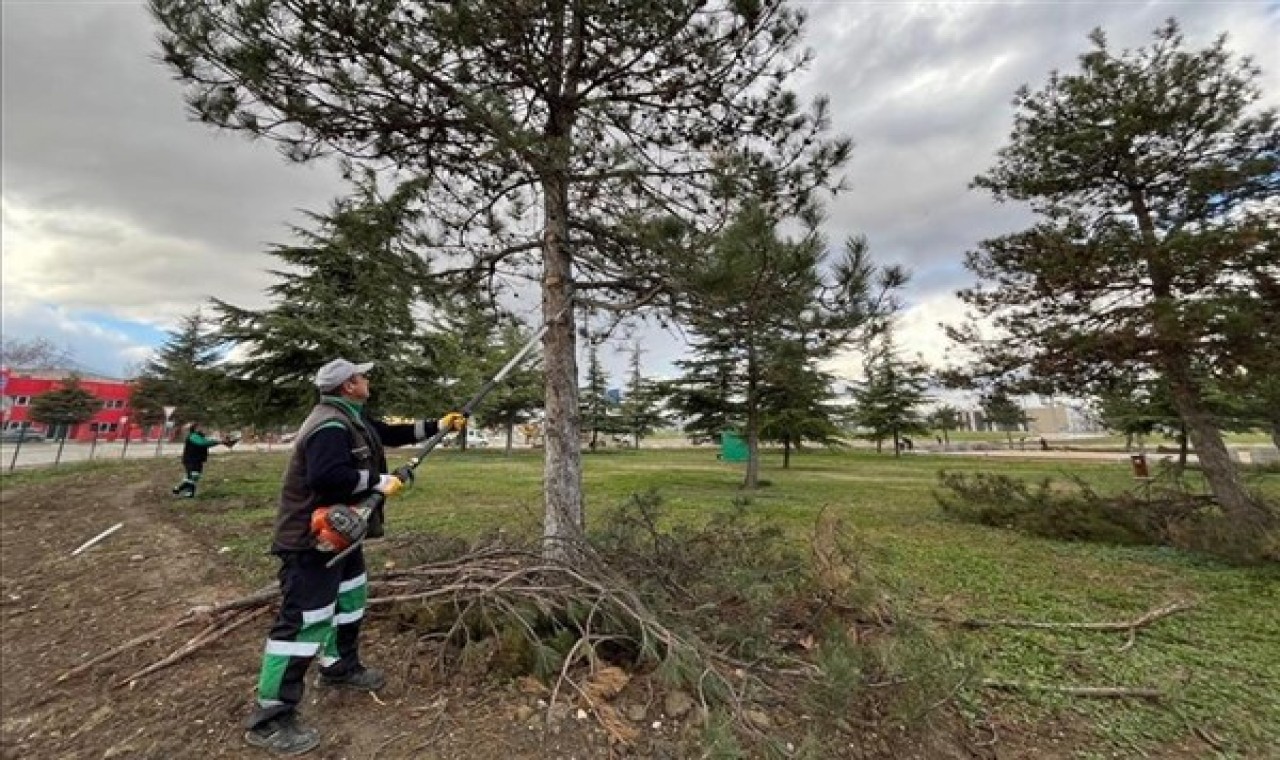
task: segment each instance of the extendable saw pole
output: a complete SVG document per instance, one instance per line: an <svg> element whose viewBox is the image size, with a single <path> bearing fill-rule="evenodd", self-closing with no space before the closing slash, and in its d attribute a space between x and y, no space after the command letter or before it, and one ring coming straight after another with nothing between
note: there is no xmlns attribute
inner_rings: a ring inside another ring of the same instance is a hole
<svg viewBox="0 0 1280 760"><path fill-rule="evenodd" d="M465 403L459 412L465 417L469 417L474 410L536 346L549 328L550 324L564 315L570 307L566 307L551 320L545 320L527 343L488 381ZM424 443L417 453L406 465L414 471L430 453L435 449L448 433L448 430L440 429ZM386 494L376 491L352 509L363 518L382 505L386 499ZM362 543L363 537L343 549L326 563L326 567L332 567Z"/></svg>
<svg viewBox="0 0 1280 760"><path fill-rule="evenodd" d="M527 355L537 344L549 328L552 319L543 323L528 342L488 381L465 403L459 412L464 416L469 418L474 409L484 400ZM436 434L427 440L417 453L407 464L414 471L449 432L445 430L438 430ZM562 311L555 319L559 319L566 311Z"/></svg>

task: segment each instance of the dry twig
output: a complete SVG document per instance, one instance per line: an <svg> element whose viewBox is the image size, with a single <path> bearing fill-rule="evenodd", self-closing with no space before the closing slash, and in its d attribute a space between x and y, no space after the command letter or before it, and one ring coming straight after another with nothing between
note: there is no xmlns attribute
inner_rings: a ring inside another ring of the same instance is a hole
<svg viewBox="0 0 1280 760"><path fill-rule="evenodd" d="M229 614L211 624L203 631L195 636L185 645L161 660L135 673L116 682L115 686L122 686L131 683L177 662L206 645L222 637L223 635L266 612L268 608L260 608L241 615Z"/></svg>
<svg viewBox="0 0 1280 760"><path fill-rule="evenodd" d="M934 618L972 628L997 627L1011 627L1053 630L1077 630L1115 632L1119 631L1133 632L1165 617L1194 608L1194 601L1178 601L1153 609L1133 620L1116 622L1085 622L1081 623L1065 622L1052 622L1005 619L987 620L974 618L959 620L947 618Z"/></svg>

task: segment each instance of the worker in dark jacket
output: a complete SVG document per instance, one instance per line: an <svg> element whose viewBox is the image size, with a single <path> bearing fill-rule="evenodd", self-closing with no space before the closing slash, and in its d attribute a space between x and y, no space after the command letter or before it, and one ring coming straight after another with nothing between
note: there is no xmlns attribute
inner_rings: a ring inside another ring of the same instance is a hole
<svg viewBox="0 0 1280 760"><path fill-rule="evenodd" d="M186 498L195 498L198 483L201 478L211 448L222 444L229 448L235 445L235 441L231 439L214 440L206 437L197 423L192 423L184 442L182 461L184 469L184 480L171 490L174 495Z"/></svg>
<svg viewBox="0 0 1280 760"><path fill-rule="evenodd" d="M388 495L412 481L413 471L407 465L388 475L384 446L402 446L434 436L439 430L462 430L466 417L452 412L439 419L392 425L370 417L363 406L371 393L367 376L373 363L355 364L340 357L319 369L314 381L322 396L298 431L292 456L285 473L271 550L281 559L279 577L282 599L278 615L267 640L257 688L257 708L247 721L246 741L253 746L288 755L305 753L319 744L319 732L297 722L297 710L304 690L304 677L312 660L319 657L322 685L376 692L386 684L384 673L361 663L358 638L367 595L365 561L359 545L331 568L325 566L336 555L312 534L312 518L318 507L357 504L377 490ZM368 536L380 535L381 515L376 511L368 521Z"/></svg>

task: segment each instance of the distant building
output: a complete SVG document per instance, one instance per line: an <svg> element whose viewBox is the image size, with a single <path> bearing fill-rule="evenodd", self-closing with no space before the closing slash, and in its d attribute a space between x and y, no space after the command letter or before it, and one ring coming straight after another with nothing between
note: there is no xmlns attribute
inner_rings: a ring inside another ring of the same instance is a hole
<svg viewBox="0 0 1280 760"><path fill-rule="evenodd" d="M1068 432L1069 422L1069 410L1063 406L1053 405L1055 406L1030 407L1025 410L1029 432L1040 435Z"/></svg>
<svg viewBox="0 0 1280 760"><path fill-rule="evenodd" d="M1057 404L1026 408L1030 432L1041 435L1054 434L1100 432L1103 428L1081 407Z"/></svg>
<svg viewBox="0 0 1280 760"><path fill-rule="evenodd" d="M35 397L60 388L72 371L64 369L14 370L0 367L0 392L4 395L3 430L15 430L25 427L41 432L47 437L65 437L69 440L90 441L95 438L106 441L123 440L127 427L130 439L154 438L163 433L163 425L158 425L145 429L130 420L135 416L129 406L132 384L127 380L80 373L81 387L102 401L102 406L88 422L71 426L65 431L53 430L30 419L31 403Z"/></svg>

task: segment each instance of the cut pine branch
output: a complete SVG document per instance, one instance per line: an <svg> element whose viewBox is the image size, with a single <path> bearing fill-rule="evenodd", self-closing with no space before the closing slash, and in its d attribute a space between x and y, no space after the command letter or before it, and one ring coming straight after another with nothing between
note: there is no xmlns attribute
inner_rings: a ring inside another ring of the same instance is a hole
<svg viewBox="0 0 1280 760"><path fill-rule="evenodd" d="M1192 601L1177 601L1151 610L1133 620L1114 622L1054 622L1011 619L997 619L991 620L971 618L967 619L934 618L970 628L1009 627L1050 630L1073 630L1115 632L1133 632L1159 620L1177 613L1193 609L1196 604Z"/></svg>

